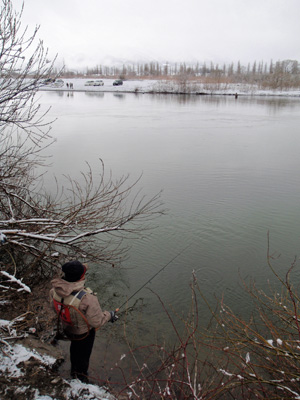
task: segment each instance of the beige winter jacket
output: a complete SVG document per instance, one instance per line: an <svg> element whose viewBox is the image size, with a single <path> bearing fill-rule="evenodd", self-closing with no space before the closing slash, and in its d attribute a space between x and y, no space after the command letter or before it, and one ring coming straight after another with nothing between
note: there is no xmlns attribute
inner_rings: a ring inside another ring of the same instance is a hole
<svg viewBox="0 0 300 400"><path fill-rule="evenodd" d="M63 324L64 331L68 334L77 335L81 335L86 333L89 329L87 322L91 328L99 328L111 319L111 314L107 311L102 311L100 305L96 296L90 293L86 293L83 297L79 305L79 311L84 315L85 319L81 317L79 313L78 314L74 326L71 326ZM62 279L56 278L51 281L52 285L52 289L50 291L50 302L53 307L53 301L54 291L60 297L64 298L70 295L74 291L79 291L83 289L85 284L85 280L74 282L68 282Z"/></svg>

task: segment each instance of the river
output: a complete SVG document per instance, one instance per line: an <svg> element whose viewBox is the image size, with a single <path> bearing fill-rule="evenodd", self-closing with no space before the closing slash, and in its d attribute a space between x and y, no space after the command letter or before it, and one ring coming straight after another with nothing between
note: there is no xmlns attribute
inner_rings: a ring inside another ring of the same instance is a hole
<svg viewBox="0 0 300 400"><path fill-rule="evenodd" d="M76 177L87 161L95 168L100 157L116 177L129 173L134 181L142 173L140 184L148 197L162 190L162 199L168 212L156 221L157 228L149 235L134 241L128 259L120 269L93 269L92 283L105 307L116 308L184 248L189 247L159 274L148 286L152 291L143 288L131 302L130 306L139 298L136 315L131 313L127 323L130 332L135 332L137 342L150 342L158 336L169 335L172 329L160 302L180 315L188 312L191 302L190 282L194 271L203 294L211 301L224 295L225 300L237 313L251 311L241 280L253 279L264 289L274 278L266 263L268 245L267 236L269 231L271 252L281 257L273 262L280 274L284 275L298 253L300 241L300 98L275 97L191 96L118 93L42 92L40 101L43 106L51 106L50 117L57 118L51 134L58 139L51 149L53 166L49 174L70 174ZM208 318L208 310L201 308L203 322ZM300 276L296 267L294 275L296 282Z"/></svg>

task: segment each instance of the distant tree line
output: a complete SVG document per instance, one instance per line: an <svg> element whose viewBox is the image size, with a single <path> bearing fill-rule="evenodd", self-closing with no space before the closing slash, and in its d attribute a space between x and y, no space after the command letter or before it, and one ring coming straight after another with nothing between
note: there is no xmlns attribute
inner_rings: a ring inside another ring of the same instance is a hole
<svg viewBox="0 0 300 400"><path fill-rule="evenodd" d="M240 62L220 65L212 62L199 64L199 62L192 64L184 63L160 63L156 62L123 64L122 66L108 66L98 65L92 68L88 67L84 73L85 76L90 77L97 76L105 78L140 79L176 79L201 80L205 82L228 83L241 83L256 84L262 87L277 89L300 87L300 63L296 60L286 60L273 62L272 60L268 63L263 61L250 63L246 66L240 64ZM69 78L78 76L83 74L73 71L69 71L66 69L64 75Z"/></svg>

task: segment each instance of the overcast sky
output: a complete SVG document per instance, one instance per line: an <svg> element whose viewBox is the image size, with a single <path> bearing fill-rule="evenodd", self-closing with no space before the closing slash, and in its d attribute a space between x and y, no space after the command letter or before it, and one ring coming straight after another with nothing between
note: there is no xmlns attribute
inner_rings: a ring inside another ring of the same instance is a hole
<svg viewBox="0 0 300 400"><path fill-rule="evenodd" d="M78 68L103 64L112 64L113 60L132 61L204 62L225 63L241 61L245 66L249 62L262 60L266 62L287 59L300 59L300 0L141 0L24 0L25 6L22 22L32 28L40 24L39 36L44 42L51 55L57 54L68 68ZM23 0L12 0L15 8L19 10Z"/></svg>

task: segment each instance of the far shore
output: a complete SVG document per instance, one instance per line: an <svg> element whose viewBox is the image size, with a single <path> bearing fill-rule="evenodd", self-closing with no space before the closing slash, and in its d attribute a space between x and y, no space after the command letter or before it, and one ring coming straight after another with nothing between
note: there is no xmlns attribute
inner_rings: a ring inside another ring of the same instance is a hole
<svg viewBox="0 0 300 400"><path fill-rule="evenodd" d="M117 86L113 85L114 79L102 79L104 86L85 86L87 80L100 80L94 79L72 78L74 79L63 79L60 85L44 85L38 90L45 91L80 92L86 92L103 93L108 92L144 94L159 94L192 95L201 95L205 96L210 95L234 96L236 99L240 96L269 96L292 97L300 97L300 88L286 89L264 89L260 88L256 85L232 83L200 83L196 81L179 82L176 80L124 80L123 85Z"/></svg>

